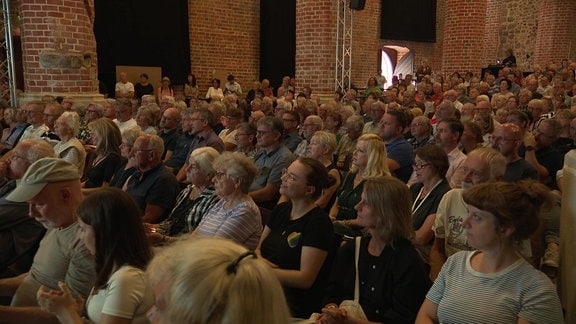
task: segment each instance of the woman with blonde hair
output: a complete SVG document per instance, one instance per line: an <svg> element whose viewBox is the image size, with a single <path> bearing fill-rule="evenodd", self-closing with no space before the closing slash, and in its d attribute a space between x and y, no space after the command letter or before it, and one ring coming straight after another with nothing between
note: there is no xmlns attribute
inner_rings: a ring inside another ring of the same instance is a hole
<svg viewBox="0 0 576 324"><path fill-rule="evenodd" d="M258 259L254 253L239 245L228 240L203 238L194 240L182 240L164 249L155 256L147 270L156 298L156 303L148 313L148 318L152 324L177 323L232 324L287 324L292 323L282 288L271 268L264 262Z"/></svg>
<svg viewBox="0 0 576 324"><path fill-rule="evenodd" d="M466 241L475 251L461 251L448 258L419 311L416 323L480 323L489 321L495 323L563 323L563 315L556 288L546 276L522 257L519 251L522 241L530 238L539 227L541 220L540 212L542 207L551 204L551 195L548 188L532 179L519 182L498 182L478 184L463 192L463 200L468 206L468 216L463 220L461 225L466 235Z"/></svg>
<svg viewBox="0 0 576 324"><path fill-rule="evenodd" d="M84 188L96 188L108 186L115 172L120 164L122 159L120 149L122 141L120 130L116 124L111 120L107 118L99 118L89 123L88 127L91 133L92 142L96 145L94 152L95 156L92 161L90 168L87 170L83 185Z"/></svg>
<svg viewBox="0 0 576 324"><path fill-rule="evenodd" d="M352 166L350 170L346 175L336 193L337 197L330 211L329 216L333 220L336 234L349 237L361 236L361 227L356 224L356 211L354 207L360 200L360 196L363 189L364 180L368 177L388 176L390 173L386 160L387 157L385 145L379 135L373 134L364 134L358 138L354 152L352 156Z"/></svg>
<svg viewBox="0 0 576 324"><path fill-rule="evenodd" d="M355 207L358 214L356 221L358 225L364 227L367 236L345 243L340 249L334 263L322 312L316 323L367 323L366 321L382 323L413 323L419 308L430 285L428 274L420 257L410 241L413 232L411 218L412 199L408 188L402 181L390 176L366 177L361 199ZM338 307L343 300L351 300L357 298L365 316L363 320L347 313L346 309ZM358 287L358 295L354 294L356 283Z"/></svg>
<svg viewBox="0 0 576 324"><path fill-rule="evenodd" d="M320 162L328 171L331 176L335 179L335 183L331 186L323 190L321 196L316 200L316 204L326 212L328 213L335 200L335 193L339 186L341 181L340 173L334 162L334 153L337 147L336 136L330 132L324 131L316 131L312 137L307 147L307 151L306 156Z"/></svg>
<svg viewBox="0 0 576 324"><path fill-rule="evenodd" d="M137 124L144 133L153 135L157 134L157 130L154 126L156 122L156 114L152 108L147 106L143 106L139 108L137 112L136 117Z"/></svg>

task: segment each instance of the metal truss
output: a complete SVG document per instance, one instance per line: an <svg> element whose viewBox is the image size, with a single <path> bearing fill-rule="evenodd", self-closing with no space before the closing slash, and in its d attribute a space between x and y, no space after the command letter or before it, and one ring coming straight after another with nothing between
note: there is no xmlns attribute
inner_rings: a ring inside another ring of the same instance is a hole
<svg viewBox="0 0 576 324"><path fill-rule="evenodd" d="M2 99L7 101L10 106L16 106L17 102L16 95L16 89L15 68L14 51L12 35L12 16L10 8L10 0L2 0L2 21L0 25L1 30L0 33L0 51L0 96Z"/></svg>
<svg viewBox="0 0 576 324"><path fill-rule="evenodd" d="M335 81L334 90L340 90L349 89L351 80L352 48L353 13L353 11L350 7L350 0L337 0L337 11L336 42L335 65Z"/></svg>

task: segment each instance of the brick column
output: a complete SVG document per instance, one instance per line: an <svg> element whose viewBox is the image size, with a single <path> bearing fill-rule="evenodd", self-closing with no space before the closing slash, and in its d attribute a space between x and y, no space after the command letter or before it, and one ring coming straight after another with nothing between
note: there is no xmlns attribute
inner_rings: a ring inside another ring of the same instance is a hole
<svg viewBox="0 0 576 324"><path fill-rule="evenodd" d="M486 64L482 58L481 51L485 29L487 4L487 0L446 0L445 11L445 16L444 35L442 69L444 73L462 72L468 70L475 71L481 66Z"/></svg>
<svg viewBox="0 0 576 324"><path fill-rule="evenodd" d="M94 0L53 0L43 3L32 0L22 0L20 5L25 91L20 98L20 102L39 99L44 95L63 96L74 97L76 102L84 102L103 98L98 93L96 42L93 31L94 13Z"/></svg>
<svg viewBox="0 0 576 324"><path fill-rule="evenodd" d="M558 64L564 59L576 60L576 25L574 22L576 15L576 2L572 0L541 0L538 10L538 24L535 49L535 63L545 66L548 62L553 61Z"/></svg>
<svg viewBox="0 0 576 324"><path fill-rule="evenodd" d="M336 40L336 1L326 0L297 0L296 5L296 71L297 87L296 91L299 93L304 86L310 86L313 91L313 95L320 94L333 94L334 88L334 84Z"/></svg>

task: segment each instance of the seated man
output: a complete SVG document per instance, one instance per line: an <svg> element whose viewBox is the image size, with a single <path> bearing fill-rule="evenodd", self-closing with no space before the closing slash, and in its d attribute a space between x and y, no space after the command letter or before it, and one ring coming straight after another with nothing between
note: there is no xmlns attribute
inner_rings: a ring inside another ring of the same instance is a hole
<svg viewBox="0 0 576 324"><path fill-rule="evenodd" d="M260 149L254 159L255 164L258 168L259 172L253 182L249 189L249 194L260 207L271 209L276 203L279 197L279 190L283 170L289 166L294 159L294 154L282 143L283 123L279 118L268 116L259 120L257 124L257 145Z"/></svg>
<svg viewBox="0 0 576 324"><path fill-rule="evenodd" d="M54 157L54 149L46 141L37 139L22 141L15 147L13 153L6 163L0 163L0 173L8 181L0 187L0 247L0 278L12 277L27 272L32 264L32 260L38 248L38 244L45 232L44 227L28 215L29 204L25 202L14 202L7 200L6 196L15 189L17 180L21 179L30 165L39 159L46 157Z"/></svg>
<svg viewBox="0 0 576 324"><path fill-rule="evenodd" d="M382 117L380 121L380 135L386 146L388 168L392 174L401 180L406 183L409 179L413 169L412 165L414 157L414 150L404 137L404 129L408 126L409 122L407 114L403 111L394 109L389 109Z"/></svg>
<svg viewBox="0 0 576 324"><path fill-rule="evenodd" d="M15 189L7 196L7 200L18 202L30 202L29 214L48 229L35 256L29 272L13 278L0 279L0 295L13 296L11 306L0 306L0 320L9 323L30 323L45 322L57 323L57 319L53 314L42 311L38 306L35 295L42 285L50 289L59 290L58 282L62 281L70 288L73 296L87 297L95 281L95 270L94 259L80 238L80 228L77 222L76 210L82 199L81 185L77 167L59 158L43 158L30 165Z"/></svg>
<svg viewBox="0 0 576 324"><path fill-rule="evenodd" d="M133 198L142 211L143 215L142 221L146 223L157 223L166 218L176 203L176 198L179 191L179 185L175 177L163 164L161 158L164 148L162 139L156 135L145 134L137 138L133 146L131 153L136 160L137 166L137 171L128 181L126 192Z"/></svg>

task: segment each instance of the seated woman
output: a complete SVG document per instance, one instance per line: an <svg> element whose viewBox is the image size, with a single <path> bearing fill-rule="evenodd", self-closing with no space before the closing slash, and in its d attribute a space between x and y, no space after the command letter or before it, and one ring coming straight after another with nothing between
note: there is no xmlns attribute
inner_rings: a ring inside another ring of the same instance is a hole
<svg viewBox="0 0 576 324"><path fill-rule="evenodd" d="M425 145L415 150L415 156L413 166L416 183L410 187L411 195L413 200L412 211L412 223L415 235L410 239L427 265L429 262L429 257L434 237L432 226L434 224L436 211L441 200L445 193L451 189L445 177L449 164L447 155L438 145Z"/></svg>
<svg viewBox="0 0 576 324"><path fill-rule="evenodd" d="M202 147L196 149L190 154L188 168L186 173L188 186L181 191L177 198L175 206L167 219L158 224L146 224L148 228L148 238L153 244L166 243L174 240L181 234L193 232L203 218L212 208L219 199L215 192L212 182L215 172L212 165L219 155L218 151L211 147Z"/></svg>
<svg viewBox="0 0 576 324"><path fill-rule="evenodd" d="M120 164L122 160L120 149L122 141L121 133L117 125L111 120L107 118L99 118L89 123L88 127L91 133L92 142L96 145L94 152L95 157L93 159L91 165L87 171L83 184L83 188L96 188L108 186L114 173ZM84 193L88 192L84 189Z"/></svg>
<svg viewBox="0 0 576 324"><path fill-rule="evenodd" d="M200 237L220 237L232 240L252 250L256 248L262 232L262 222L259 208L254 201L248 194L248 190L258 171L252 160L241 153L226 152L217 158L214 163L215 175L213 179L215 190L220 199L202 220L192 235Z"/></svg>
<svg viewBox="0 0 576 324"><path fill-rule="evenodd" d="M463 199L468 205L469 213L462 223L469 245L478 250L474 251L461 251L448 258L420 309L416 323L444 322L449 323L479 323L488 321L503 323L563 323L562 310L555 287L546 276L521 257L518 248L521 241L530 237L538 228L540 221L539 215L541 206L550 202L549 190L543 185L532 180L510 183L501 182L478 184L463 192Z"/></svg>
<svg viewBox="0 0 576 324"><path fill-rule="evenodd" d="M309 158L301 158L293 162L285 171L279 191L290 200L280 204L273 209L271 218L265 227L257 249L256 254L267 262L273 269L283 286L285 294L293 316L297 318L308 318L311 313L320 309L331 262L328 256L332 251L333 241L333 230L331 222L326 213L319 207L315 203L325 188L329 187L335 181L320 162Z"/></svg>
<svg viewBox="0 0 576 324"><path fill-rule="evenodd" d="M136 116L136 120L137 124L144 133L153 135L157 134L157 130L155 126L156 122L156 114L152 108L147 106L143 106L138 109Z"/></svg>
<svg viewBox="0 0 576 324"><path fill-rule="evenodd" d="M147 270L148 276L156 294L156 305L147 313L151 323L193 323L278 324L287 324L292 323L284 295L278 280L270 268L262 261L255 257L254 253L239 245L227 240L202 238L195 240L182 240L164 249L155 256Z"/></svg>
<svg viewBox="0 0 576 324"><path fill-rule="evenodd" d="M356 146L352 158L352 165L351 169L346 175L336 193L337 197L330 211L329 215L333 222L335 233L346 237L354 237L362 235L361 228L356 222L356 211L354 207L360 201L360 197L363 189L364 179L368 177L391 175L390 174L386 160L386 149L384 144L379 135L373 134L364 134L358 138Z"/></svg>
<svg viewBox="0 0 576 324"><path fill-rule="evenodd" d="M140 216L140 211L129 195L116 188L103 188L88 196L78 207L79 224L81 228L81 236L88 250L94 255L97 275L95 285L86 303L86 310L89 320L94 323L146 323L146 313L154 303L154 294L148 283L144 270L152 257ZM39 305L45 310L56 314L61 323L84 323L81 317L84 302L75 298L64 283L59 283L61 291L45 291L44 287L39 288L37 296Z"/></svg>
<svg viewBox="0 0 576 324"><path fill-rule="evenodd" d="M110 186L122 189L124 190L127 180L136 172L137 160L132 154L132 148L136 140L140 136L145 134L137 129L129 129L124 132L121 136L120 153L122 157L122 160L118 166L112 177L110 181Z"/></svg>
<svg viewBox="0 0 576 324"><path fill-rule="evenodd" d="M65 112L54 122L54 129L56 134L61 139L54 147L55 155L65 160L78 167L80 176L83 176L86 157L86 152L83 145L76 137L78 134L80 126L80 118L78 114L74 112Z"/></svg>
<svg viewBox="0 0 576 324"><path fill-rule="evenodd" d="M363 94L364 98L366 98L370 95L374 95L377 100L382 94L382 88L378 85L376 77L370 77L367 82L367 84L366 89L365 89Z"/></svg>
<svg viewBox="0 0 576 324"><path fill-rule="evenodd" d="M241 153L253 160L259 150L256 146L256 138L257 130L254 124L246 122L237 125L236 128L235 138L237 146L235 151Z"/></svg>
<svg viewBox="0 0 576 324"><path fill-rule="evenodd" d="M368 321L382 323L413 323L419 308L431 283L424 265L409 239L412 234L411 211L412 201L408 187L402 181L390 176L366 178L361 200L356 206L358 213L357 224L366 228L367 236L348 242L340 248L333 267L324 307L318 321L320 323L367 323L357 318L348 315L346 311L338 306L344 300L354 300L356 269L358 269L359 291L358 300ZM355 254L359 252L357 265L355 261Z"/></svg>
<svg viewBox="0 0 576 324"><path fill-rule="evenodd" d="M337 144L335 135L326 131L316 131L312 137L307 147L307 157L317 160L326 168L335 181L333 185L323 190L321 195L320 195L315 203L327 213L328 213L336 198L335 193L339 186L341 181L340 177L340 173L336 166L333 159Z"/></svg>
<svg viewBox="0 0 576 324"><path fill-rule="evenodd" d="M494 130L494 122L492 116L484 112L479 112L474 115L473 122L479 126L482 132L483 143L482 144L483 147L490 147L492 133Z"/></svg>

